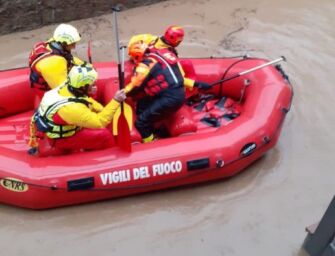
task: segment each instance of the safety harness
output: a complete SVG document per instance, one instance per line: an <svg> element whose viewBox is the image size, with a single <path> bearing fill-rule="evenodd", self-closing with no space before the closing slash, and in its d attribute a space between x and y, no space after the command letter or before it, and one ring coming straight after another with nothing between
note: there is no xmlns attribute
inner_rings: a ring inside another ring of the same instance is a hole
<svg viewBox="0 0 335 256"><path fill-rule="evenodd" d="M40 73L36 68L36 64L41 60L50 56L55 55L61 56L65 58L67 62L67 67L69 71L73 64L73 56L69 52L65 51L59 43L55 42L38 42L34 47L29 56L30 78L31 87L33 87L43 91L47 91L50 89L47 83Z"/></svg>
<svg viewBox="0 0 335 256"><path fill-rule="evenodd" d="M171 52L166 49L156 51L155 53L149 53L143 63L149 66L149 64L153 62L149 58L156 60L157 62L152 68L149 73L148 77L143 81L142 86L147 95L152 96L158 95L160 92L169 88L178 88L183 86L183 77L178 64L178 58Z"/></svg>
<svg viewBox="0 0 335 256"><path fill-rule="evenodd" d="M87 106L90 104L87 100L83 98L78 98L73 97L69 98L65 98L60 100L57 100L51 104L47 106L43 106L43 101L41 105L35 113L34 116L34 121L36 125L38 131L45 133L50 138L54 139L68 137L72 136L79 128L79 127L72 125L65 125L67 124L62 125L58 124L53 121L53 117L61 107L73 103L81 103Z"/></svg>

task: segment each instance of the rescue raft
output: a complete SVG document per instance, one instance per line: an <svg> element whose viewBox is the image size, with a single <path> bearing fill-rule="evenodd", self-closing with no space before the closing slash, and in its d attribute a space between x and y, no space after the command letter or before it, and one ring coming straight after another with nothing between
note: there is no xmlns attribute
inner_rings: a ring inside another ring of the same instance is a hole
<svg viewBox="0 0 335 256"><path fill-rule="evenodd" d="M133 143L131 153L123 151L117 146L104 150L81 152L67 155L44 157L36 157L28 155L29 122L33 112L33 95L29 85L28 68L5 70L0 72L0 202L25 208L42 209L95 201L213 180L232 176L242 170L265 153L277 143L286 114L290 109L293 92L287 76L278 65L266 67L215 86L204 94L196 91L189 93L185 104L179 111L157 126L161 133L161 138L151 143L141 144L139 136L133 128L131 133ZM183 60L194 65L184 68L191 78L210 83L218 81L267 62L265 59L235 57L237 58L201 58ZM99 74L97 99L104 104L113 96L118 87L117 67L116 63L94 63ZM127 62L126 69L126 80L130 78L132 66Z"/></svg>

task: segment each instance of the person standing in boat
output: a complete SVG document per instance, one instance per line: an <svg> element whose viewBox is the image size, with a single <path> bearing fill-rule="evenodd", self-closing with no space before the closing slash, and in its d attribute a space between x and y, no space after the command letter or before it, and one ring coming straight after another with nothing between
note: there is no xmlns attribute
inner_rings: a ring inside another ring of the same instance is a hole
<svg viewBox="0 0 335 256"><path fill-rule="evenodd" d="M65 82L69 71L73 65L79 65L85 62L73 56L71 52L76 46L76 44L81 40L81 36L77 29L73 26L68 24L60 24L55 30L52 38L45 42L40 42L35 44L29 56L30 78L31 86L34 90L35 95L35 107L37 107L45 92L58 86Z"/></svg>
<svg viewBox="0 0 335 256"><path fill-rule="evenodd" d="M35 131L31 128L31 135L30 146L33 148L28 152L35 155L38 145L36 140L39 133L42 133L52 147L56 152L60 153L82 150L92 150L103 149L114 145L114 139L111 130L105 127L111 122L115 112L121 103L126 97L124 90L117 91L113 99L104 107L92 98L88 97L89 92L97 78L97 73L91 64L86 63L85 65L77 66L73 66L69 73L67 81L62 85L45 93L39 106L32 119L32 121L36 128Z"/></svg>
<svg viewBox="0 0 335 256"><path fill-rule="evenodd" d="M138 100L136 110L137 118L135 122L135 126L141 135L143 142L151 142L154 138L154 123L161 120L170 114L178 110L183 105L185 97L185 91L183 86L184 80L177 56L168 50L164 49L158 50L154 53L148 50L148 45L142 41L129 44L128 53L136 65L135 70L130 83L126 85L125 92L132 96L141 94L143 96Z"/></svg>
<svg viewBox="0 0 335 256"><path fill-rule="evenodd" d="M164 35L159 37L151 34L141 34L133 36L130 40L128 44L128 49L132 45L138 42L142 42L148 45L148 51L154 53L160 50L166 49L171 52L178 57L178 53L176 49L180 44L183 41L185 33L183 27L175 25L170 25L165 31ZM188 60L180 60L180 64L181 71L184 78L184 85L186 89L192 90L194 86L199 89L206 90L212 89L210 85L204 82L196 81L195 78L195 74L194 69L192 63Z"/></svg>

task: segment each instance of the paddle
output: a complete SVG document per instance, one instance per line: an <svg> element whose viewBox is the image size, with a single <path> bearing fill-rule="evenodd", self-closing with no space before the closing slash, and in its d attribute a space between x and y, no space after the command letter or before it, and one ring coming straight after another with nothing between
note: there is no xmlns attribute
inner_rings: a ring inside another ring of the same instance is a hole
<svg viewBox="0 0 335 256"><path fill-rule="evenodd" d="M260 69L267 66L277 63L281 61L286 61L286 58L283 56L280 57L280 58L273 60L250 69L245 71L243 71L230 77L220 80L209 85L214 86L220 84L227 81L234 79L241 76L252 72Z"/></svg>
<svg viewBox="0 0 335 256"><path fill-rule="evenodd" d="M131 152L131 146L130 131L128 123L125 116L124 109L124 103L122 102L120 106L121 111L119 117L117 121L117 132L118 130L117 140L119 147L123 150L128 151L126 152ZM111 9L113 10L114 25L114 29L116 42L116 49L118 60L118 70L119 86L120 90L124 88L124 70L122 70L123 64L121 68L121 64L120 51L119 38L118 31L117 14L120 10L121 9L115 7Z"/></svg>
<svg viewBox="0 0 335 256"><path fill-rule="evenodd" d="M128 123L129 128L130 130L132 129L133 121L133 114L132 109L130 105L124 102L123 105L124 114ZM118 120L120 116L121 112L121 108L118 108L114 115L113 120L113 135L118 135ZM124 72L125 54L125 50L126 46L121 46L122 55L120 56L122 57L121 62L121 77L124 77Z"/></svg>
<svg viewBox="0 0 335 256"><path fill-rule="evenodd" d="M91 48L91 42L89 39L88 44L87 53L90 65L91 64L92 64Z"/></svg>

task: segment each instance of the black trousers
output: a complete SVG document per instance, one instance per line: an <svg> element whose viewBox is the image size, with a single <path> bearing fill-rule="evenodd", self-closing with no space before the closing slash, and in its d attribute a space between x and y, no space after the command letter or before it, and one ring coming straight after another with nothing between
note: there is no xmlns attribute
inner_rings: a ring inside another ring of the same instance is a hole
<svg viewBox="0 0 335 256"><path fill-rule="evenodd" d="M135 126L143 138L147 138L153 133L154 129L154 123L163 119L170 114L176 111L183 105L185 98L185 92L183 87L178 88L170 88L162 92L158 95L154 97L146 97L138 101L136 110L137 118L135 122Z"/></svg>

